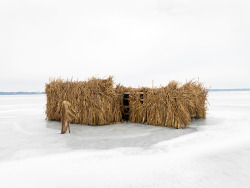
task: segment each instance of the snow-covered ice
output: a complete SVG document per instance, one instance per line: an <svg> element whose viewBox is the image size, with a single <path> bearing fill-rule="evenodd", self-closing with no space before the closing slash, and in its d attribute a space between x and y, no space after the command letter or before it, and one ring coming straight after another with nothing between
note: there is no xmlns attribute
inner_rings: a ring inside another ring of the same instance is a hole
<svg viewBox="0 0 250 188"><path fill-rule="evenodd" d="M71 134L60 135L60 122L49 121L45 120L45 95L30 95L0 96L0 187L105 187L114 188L125 187L193 187L221 187L250 187L250 92L244 91L230 92L209 92L209 99L210 106L206 120L193 120L191 125L187 128L178 130L169 128L138 124L126 123L98 127L96 126L71 125Z"/></svg>

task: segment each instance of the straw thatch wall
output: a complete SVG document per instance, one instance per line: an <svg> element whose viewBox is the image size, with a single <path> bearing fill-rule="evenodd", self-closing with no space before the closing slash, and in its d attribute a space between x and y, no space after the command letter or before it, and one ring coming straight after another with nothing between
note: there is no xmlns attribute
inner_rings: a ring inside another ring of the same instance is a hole
<svg viewBox="0 0 250 188"><path fill-rule="evenodd" d="M152 125L172 127L179 128L182 126L186 126L191 123L191 118L206 118L206 112L207 90L200 83L191 81L186 83L182 87L178 82L172 81L165 87L151 89L149 88L141 88L143 89L129 91L130 95L130 121L142 123L146 122Z"/></svg>
<svg viewBox="0 0 250 188"><path fill-rule="evenodd" d="M75 123L93 125L102 125L122 122L129 109L129 119L131 122L142 123L147 123L152 125L179 128L186 126L191 123L191 118L206 118L206 104L208 91L203 86L201 83L194 81L190 81L183 85L174 81L170 82L166 87L156 88L128 88L118 84L114 89L112 77L107 78L109 79L99 79L93 78L84 82L80 82L64 81L59 79L53 80L48 84L46 84L47 104L46 113L48 119L60 121L61 104L63 100L69 101L73 106L78 118L72 122ZM124 106L124 94L129 95L129 107Z"/></svg>
<svg viewBox="0 0 250 188"><path fill-rule="evenodd" d="M138 89L134 89L130 90L129 94L130 96L130 100L129 107L130 111L129 120L132 122L139 123L143 123L147 122L147 91L150 89L145 88L142 88Z"/></svg>
<svg viewBox="0 0 250 188"><path fill-rule="evenodd" d="M101 125L110 124L122 121L121 107L120 103L121 97L116 92L112 78L111 76L107 79L100 79L92 78L87 81L64 81L60 79L53 80L48 84L46 84L46 89L45 89L47 97L46 113L48 120L54 120L61 121L61 105L63 100L69 101L72 105L73 109L77 115L77 119L74 120L73 123L90 125Z"/></svg>

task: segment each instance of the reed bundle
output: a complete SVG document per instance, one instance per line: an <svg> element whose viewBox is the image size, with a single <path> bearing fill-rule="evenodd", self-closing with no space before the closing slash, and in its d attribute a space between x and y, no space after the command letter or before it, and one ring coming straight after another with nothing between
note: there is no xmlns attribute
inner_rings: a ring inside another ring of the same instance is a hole
<svg viewBox="0 0 250 188"><path fill-rule="evenodd" d="M131 122L140 123L145 123L147 120L147 90L149 89L145 88L140 88L142 89L132 89L129 93L130 99L129 108L130 112L129 119Z"/></svg>
<svg viewBox="0 0 250 188"><path fill-rule="evenodd" d="M93 77L87 81L64 81L60 79L51 80L50 84L47 84L45 89L47 97L46 114L48 119L60 121L61 119L61 107L62 101L69 101L77 115L77 119L73 120L73 123L91 125L102 125L116 123L122 121L122 116L121 112L120 99L121 98L116 92L113 81L112 76L107 79L97 79Z"/></svg>
<svg viewBox="0 0 250 188"><path fill-rule="evenodd" d="M132 122L142 123L146 122L151 125L172 127L177 128L181 128L181 126L186 126L191 123L191 118L206 118L206 112L207 90L200 83L192 81L188 82L182 86L178 82L172 81L166 87L156 88L147 88L135 89L129 92L130 94L130 116L129 120Z"/></svg>

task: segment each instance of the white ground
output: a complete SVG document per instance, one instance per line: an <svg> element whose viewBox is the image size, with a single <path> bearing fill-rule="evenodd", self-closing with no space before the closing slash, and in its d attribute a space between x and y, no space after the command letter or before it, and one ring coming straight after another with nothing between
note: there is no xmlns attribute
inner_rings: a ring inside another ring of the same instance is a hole
<svg viewBox="0 0 250 188"><path fill-rule="evenodd" d="M192 125L187 128L179 130L169 128L127 123L100 127L77 125L71 125L71 134L60 135L60 122L45 121L45 95L13 96L0 96L0 187L68 187L106 187L110 188L129 187L181 187L199 188L214 187L242 187L250 187L250 92L245 91L241 92L211 92L209 99L210 105L207 120L192 120Z"/></svg>

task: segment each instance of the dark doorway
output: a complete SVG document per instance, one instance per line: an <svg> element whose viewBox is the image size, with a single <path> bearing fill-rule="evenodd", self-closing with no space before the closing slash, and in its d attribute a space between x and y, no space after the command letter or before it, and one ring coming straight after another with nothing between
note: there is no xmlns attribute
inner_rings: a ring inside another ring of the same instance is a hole
<svg viewBox="0 0 250 188"><path fill-rule="evenodd" d="M129 120L129 94L124 94L123 99L123 101L124 111L122 115L123 117L122 118L127 121Z"/></svg>

